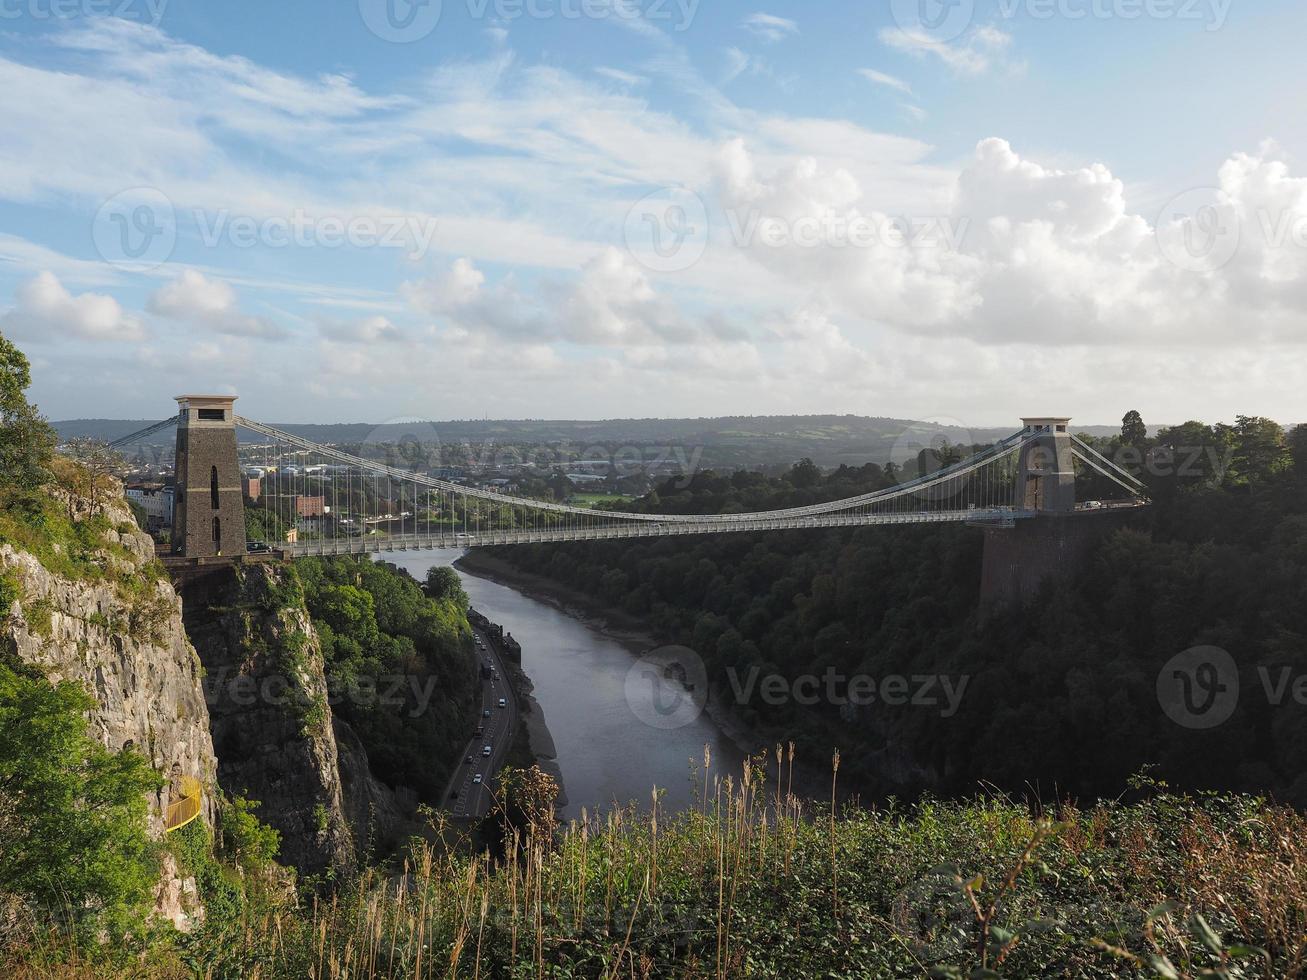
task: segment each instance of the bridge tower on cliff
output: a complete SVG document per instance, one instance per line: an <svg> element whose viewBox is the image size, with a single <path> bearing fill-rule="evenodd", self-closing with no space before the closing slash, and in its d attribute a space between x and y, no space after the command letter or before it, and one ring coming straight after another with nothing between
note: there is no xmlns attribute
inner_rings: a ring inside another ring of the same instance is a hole
<svg viewBox="0 0 1307 980"><path fill-rule="evenodd" d="M246 554L246 535L241 474L238 458L233 396L193 395L178 397L175 467L176 481L172 546L173 554L189 558L232 557Z"/></svg>
<svg viewBox="0 0 1307 980"><path fill-rule="evenodd" d="M985 529L981 595L987 606L1019 606L1031 602L1047 583L1065 580L1080 571L1096 543L1127 519L1131 510L1079 507L1077 502L1075 462L1088 449L1071 434L1069 417L1044 416L1023 418L1023 439L1017 461L1015 508L1018 517L1030 518ZM1113 479L1130 478L1104 459L1090 455L1088 465Z"/></svg>

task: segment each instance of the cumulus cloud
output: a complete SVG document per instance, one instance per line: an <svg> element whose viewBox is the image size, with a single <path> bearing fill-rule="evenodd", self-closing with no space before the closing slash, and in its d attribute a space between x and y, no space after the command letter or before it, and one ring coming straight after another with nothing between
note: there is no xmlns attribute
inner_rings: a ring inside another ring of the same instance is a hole
<svg viewBox="0 0 1307 980"><path fill-rule="evenodd" d="M653 342L690 343L703 336L727 336L731 329L712 318L695 321L685 316L675 302L657 293L644 269L626 252L610 246L585 263L574 278L545 280L529 291L519 290L510 279L486 286L486 276L467 259L458 259L448 270L433 277L404 284L401 291L416 311L435 315L469 335L493 335L508 339L558 341L594 347L611 347Z"/></svg>
<svg viewBox="0 0 1307 980"><path fill-rule="evenodd" d="M1131 347L1150 344L1243 346L1251 341L1297 343L1307 339L1307 180L1292 177L1274 147L1235 156L1221 168L1214 195L1239 234L1239 247L1213 268L1194 268L1159 241L1157 220L1180 223L1174 231L1183 242L1202 239L1213 217L1201 211L1149 217L1129 210L1122 181L1101 163L1072 169L1049 168L1021 156L1003 139L983 140L957 178L951 205L937 214L891 215L875 208L850 173L806 159L763 174L743 141L727 144L718 163L720 195L743 251L774 274L801 280L844 316L926 337L965 337L981 343ZM852 229L862 229L866 238L854 241ZM816 229L807 239L797 233L803 228Z"/></svg>
<svg viewBox="0 0 1307 980"><path fill-rule="evenodd" d="M147 304L148 311L166 318L186 322L222 334L234 336L274 339L284 337L287 333L268 318L247 315L241 312L235 291L224 281L208 278L196 270L187 268L172 282L160 288L151 295Z"/></svg>
<svg viewBox="0 0 1307 980"><path fill-rule="evenodd" d="M39 340L77 339L95 341L133 342L143 340L145 335L142 325L138 319L126 313L113 297L89 292L73 296L52 272L44 271L32 279L20 285L16 292L16 305L0 318L0 328L12 337Z"/></svg>

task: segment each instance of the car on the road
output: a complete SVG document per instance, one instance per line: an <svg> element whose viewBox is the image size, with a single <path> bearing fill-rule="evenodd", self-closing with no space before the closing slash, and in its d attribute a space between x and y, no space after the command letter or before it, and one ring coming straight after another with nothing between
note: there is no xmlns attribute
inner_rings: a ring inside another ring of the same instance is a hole
<svg viewBox="0 0 1307 980"><path fill-rule="evenodd" d="M485 729L484 725L478 725L474 733L476 736L480 736L484 734Z"/></svg>
<svg viewBox="0 0 1307 980"><path fill-rule="evenodd" d="M482 756L484 757L488 757L492 755L492 745L483 745Z"/></svg>
<svg viewBox="0 0 1307 980"><path fill-rule="evenodd" d="M247 552L252 554L257 553L266 553L270 551L270 547L266 542L258 541L247 541Z"/></svg>
<svg viewBox="0 0 1307 980"><path fill-rule="evenodd" d="M487 718L491 717L491 712L488 708L483 711L483 718Z"/></svg>
<svg viewBox="0 0 1307 980"><path fill-rule="evenodd" d="M478 785L482 783L483 777L481 773L476 773L473 778L473 784Z"/></svg>
<svg viewBox="0 0 1307 980"><path fill-rule="evenodd" d="M498 707L502 709L507 707L507 703L505 698L500 698L498 701Z"/></svg>
<svg viewBox="0 0 1307 980"><path fill-rule="evenodd" d="M465 759L465 764L469 765L473 763L473 756L469 755Z"/></svg>

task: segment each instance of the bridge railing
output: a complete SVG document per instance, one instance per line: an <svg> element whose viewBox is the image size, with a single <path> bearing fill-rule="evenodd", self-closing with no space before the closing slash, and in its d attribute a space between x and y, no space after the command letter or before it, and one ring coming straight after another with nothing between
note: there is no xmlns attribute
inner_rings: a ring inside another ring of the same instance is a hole
<svg viewBox="0 0 1307 980"><path fill-rule="evenodd" d="M171 833L182 828L197 818L201 814L203 793L200 781L191 777L181 777L181 795L167 806L165 812L164 829L165 833Z"/></svg>

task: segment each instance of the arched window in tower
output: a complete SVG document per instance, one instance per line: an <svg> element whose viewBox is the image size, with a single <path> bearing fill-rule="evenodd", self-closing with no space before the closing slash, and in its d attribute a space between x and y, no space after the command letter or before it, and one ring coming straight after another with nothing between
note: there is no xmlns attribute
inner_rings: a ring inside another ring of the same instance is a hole
<svg viewBox="0 0 1307 980"><path fill-rule="evenodd" d="M211 467L211 505L213 510L219 510L220 505L219 496L219 483L217 466Z"/></svg>

